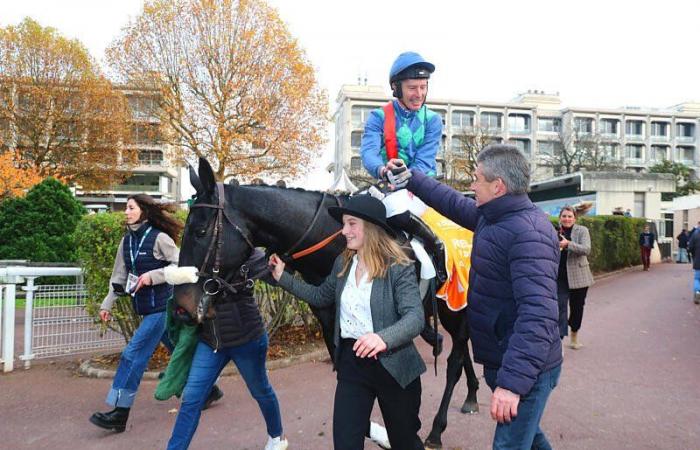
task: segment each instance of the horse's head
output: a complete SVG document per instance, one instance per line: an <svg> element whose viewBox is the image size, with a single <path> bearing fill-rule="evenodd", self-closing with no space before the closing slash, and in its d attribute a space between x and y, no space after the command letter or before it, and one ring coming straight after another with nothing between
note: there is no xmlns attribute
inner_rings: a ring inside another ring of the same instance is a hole
<svg viewBox="0 0 700 450"><path fill-rule="evenodd" d="M236 218L228 192L236 187L217 184L212 168L206 159L200 157L198 173L190 166L190 182L197 192L184 228L179 261L179 267L193 266L198 268L199 278L197 283L179 285L175 287L175 301L193 316L205 291L209 293L226 290L221 281L233 283L239 268L249 257L253 249L245 224Z"/></svg>

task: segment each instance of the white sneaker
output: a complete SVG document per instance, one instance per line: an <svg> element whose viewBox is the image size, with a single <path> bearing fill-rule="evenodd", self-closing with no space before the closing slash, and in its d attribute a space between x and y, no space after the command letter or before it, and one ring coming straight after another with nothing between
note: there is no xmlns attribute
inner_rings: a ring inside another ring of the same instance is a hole
<svg viewBox="0 0 700 450"><path fill-rule="evenodd" d="M265 446L264 450L286 450L288 446L288 441L285 439L281 439L281 437L277 437L273 438L268 436L268 440Z"/></svg>
<svg viewBox="0 0 700 450"><path fill-rule="evenodd" d="M374 422L370 422L370 429L369 436L370 440L376 444L383 449L390 450L391 447L386 429L381 425Z"/></svg>

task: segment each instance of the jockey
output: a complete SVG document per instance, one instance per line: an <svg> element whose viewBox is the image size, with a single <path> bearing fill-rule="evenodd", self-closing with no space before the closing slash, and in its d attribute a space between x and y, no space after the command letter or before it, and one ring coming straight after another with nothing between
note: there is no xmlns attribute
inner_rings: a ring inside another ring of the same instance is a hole
<svg viewBox="0 0 700 450"><path fill-rule="evenodd" d="M442 136L442 120L440 115L424 106L428 89L428 79L435 69L434 65L415 52L406 52L399 55L392 65L389 78L391 88L395 99L382 108L372 111L366 123L361 144L361 155L364 166L373 177L380 179L392 176L387 172L386 165L389 160L399 158L410 169L416 169L429 176L436 176L436 156ZM395 123L393 127L387 127L391 122Z"/></svg>

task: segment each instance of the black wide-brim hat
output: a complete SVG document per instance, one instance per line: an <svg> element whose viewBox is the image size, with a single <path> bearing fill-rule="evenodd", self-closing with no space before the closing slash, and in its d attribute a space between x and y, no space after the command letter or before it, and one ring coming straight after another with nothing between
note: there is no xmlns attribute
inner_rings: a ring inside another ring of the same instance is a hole
<svg viewBox="0 0 700 450"><path fill-rule="evenodd" d="M346 214L352 216L368 221L384 229L392 238L397 236L394 231L386 221L386 209L383 203L379 200L369 195L355 195L349 199L345 206L341 207L329 207L328 212L337 221L342 224L342 216Z"/></svg>

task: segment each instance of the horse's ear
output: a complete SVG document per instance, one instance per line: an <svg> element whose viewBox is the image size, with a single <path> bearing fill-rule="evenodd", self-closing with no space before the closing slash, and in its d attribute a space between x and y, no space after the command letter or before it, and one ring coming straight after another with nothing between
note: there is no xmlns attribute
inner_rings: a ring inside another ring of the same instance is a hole
<svg viewBox="0 0 700 450"><path fill-rule="evenodd" d="M201 157L199 159L199 178L201 185L203 193L213 193L216 187L216 181L213 169L209 163L205 158Z"/></svg>
<svg viewBox="0 0 700 450"><path fill-rule="evenodd" d="M202 193L203 189L203 187L199 177L193 166L189 165L189 176L190 182L193 187L198 195Z"/></svg>

